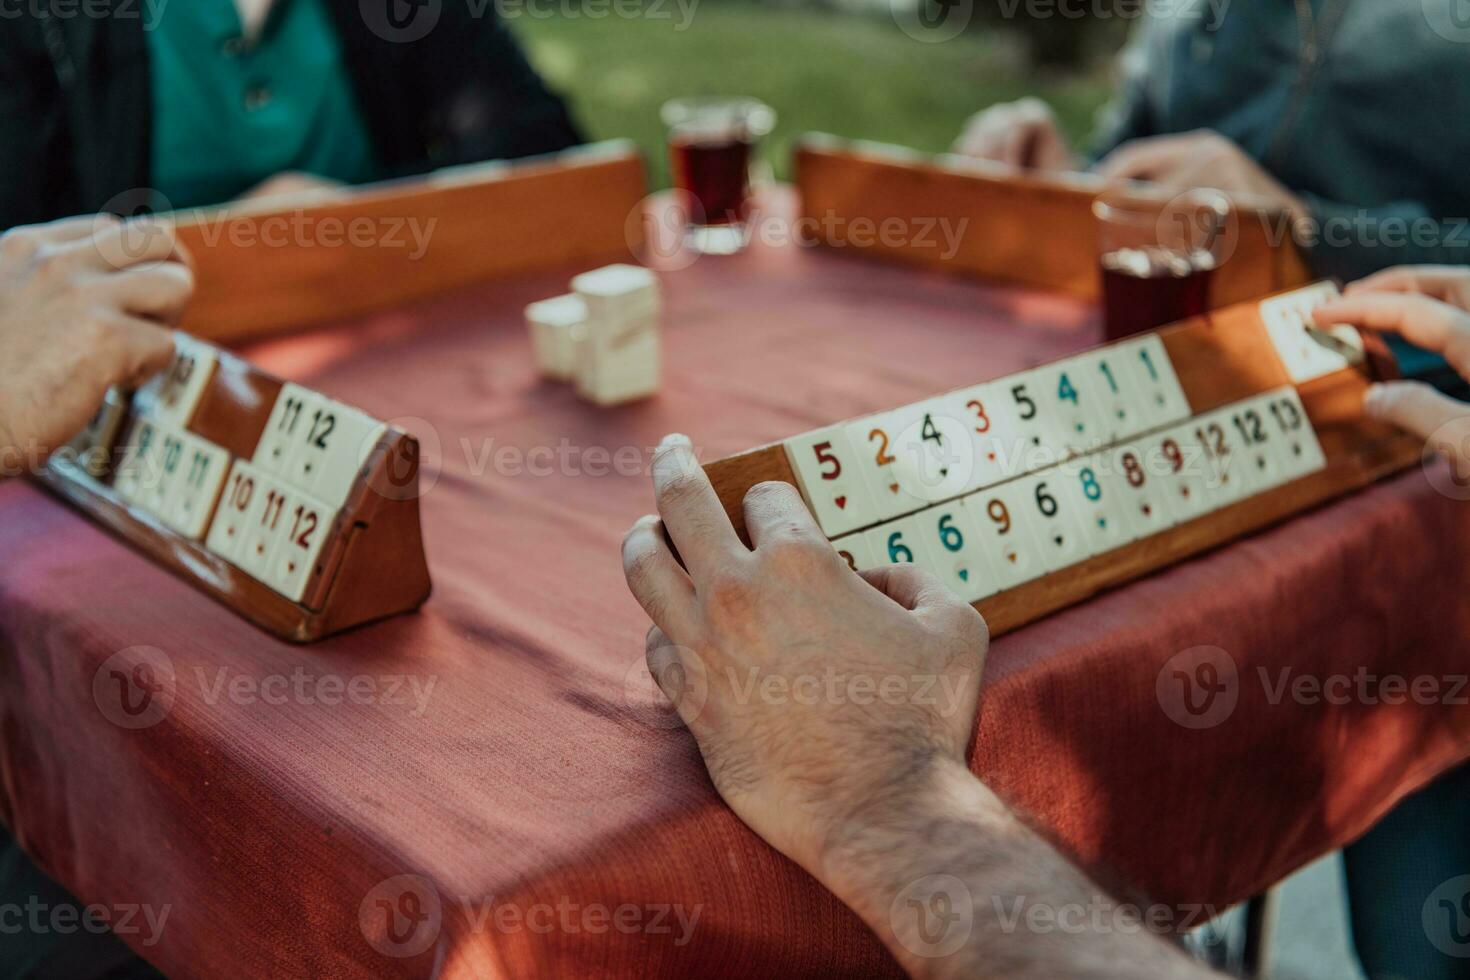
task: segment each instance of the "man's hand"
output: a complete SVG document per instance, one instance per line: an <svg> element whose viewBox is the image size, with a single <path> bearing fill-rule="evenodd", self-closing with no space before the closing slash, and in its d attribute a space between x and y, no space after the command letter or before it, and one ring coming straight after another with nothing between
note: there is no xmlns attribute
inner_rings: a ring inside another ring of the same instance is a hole
<svg viewBox="0 0 1470 980"><path fill-rule="evenodd" d="M677 707L699 745L716 788L740 817L767 841L820 877L824 855L866 808L895 803L922 784L941 760L963 765L974 720L988 635L982 617L928 574L911 566L892 566L860 576L852 572L823 536L795 488L782 482L757 485L745 496L744 511L753 550L739 540L687 439L672 435L658 448L652 468L660 518L644 517L628 533L622 550L629 587L655 623L646 640L649 669ZM685 564L682 569L665 539L665 529Z"/></svg>
<svg viewBox="0 0 1470 980"><path fill-rule="evenodd" d="M0 397L0 465L39 462L70 439L96 412L108 387L136 385L168 364L173 351L171 333L160 324L176 322L192 294L193 278L169 229L151 225L143 235L114 219L85 217L44 225L15 228L0 237Z"/></svg>
<svg viewBox="0 0 1470 980"><path fill-rule="evenodd" d="M1345 323L1363 329L1397 333L1415 345L1442 354L1450 366L1463 377L1470 377L1470 313L1443 300L1405 292L1387 291L1382 282L1403 283L1402 273L1415 274L1415 270L1397 270L1401 277L1384 280L1374 287L1369 279L1341 299L1321 305L1314 312L1315 321L1324 327ZM1422 382L1391 382L1372 385L1365 398L1365 410L1370 416L1398 426L1425 439L1432 449L1448 457L1459 479L1470 480L1470 405L1449 398ZM1454 282L1447 278L1433 281L1442 296L1455 296Z"/></svg>
<svg viewBox="0 0 1470 980"><path fill-rule="evenodd" d="M1382 271L1348 286L1346 292L1350 297L1370 293L1399 293L1420 294L1470 312L1470 268L1451 266L1402 266Z"/></svg>
<svg viewBox="0 0 1470 980"><path fill-rule="evenodd" d="M1198 130L1193 132L1132 140L1117 148L1097 165L1096 171L1104 177L1152 182L1166 188L1181 191L1199 188L1212 188L1229 194L1240 204L1264 209L1277 208L1296 216L1306 215L1306 205L1231 140L1210 130Z"/></svg>
<svg viewBox="0 0 1470 980"><path fill-rule="evenodd" d="M995 105L972 116L954 146L955 153L992 160L1022 168L1059 171L1077 169L1077 161L1060 130L1052 110L1045 102L1035 98L1027 98L1014 102Z"/></svg>
<svg viewBox="0 0 1470 980"><path fill-rule="evenodd" d="M669 436L654 455L653 474L659 513L636 523L623 542L624 567L631 589L655 623L646 643L649 668L694 735L719 794L752 829L814 876L857 912L913 977L1026 979L1082 976L1195 979L1205 974L1178 951L1122 917L1099 927L1039 936L1007 924L997 910L1031 903L1054 912L1117 906L1023 824L968 770L966 759L989 632L980 616L926 573L911 566L890 566L860 576L851 572L817 528L794 486L772 482L753 487L742 502L753 549L742 544L685 437Z"/></svg>

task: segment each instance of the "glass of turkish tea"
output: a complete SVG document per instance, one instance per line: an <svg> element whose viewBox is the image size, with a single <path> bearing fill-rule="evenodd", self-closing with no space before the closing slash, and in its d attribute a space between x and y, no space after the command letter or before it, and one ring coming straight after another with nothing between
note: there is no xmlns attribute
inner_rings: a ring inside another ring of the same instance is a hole
<svg viewBox="0 0 1470 980"><path fill-rule="evenodd" d="M1233 213L1228 197L1221 192L1204 189L1182 193L1165 202L1134 189L1105 190L1092 204L1098 230L1105 336L1111 341L1208 312L1213 275L1232 247Z"/></svg>
<svg viewBox="0 0 1470 980"><path fill-rule="evenodd" d="M775 111L762 102L749 97L703 96L674 99L662 105L661 116L667 128L674 183L687 200L686 246L705 254L732 254L744 248L750 206L752 165L759 140L770 133L775 123Z"/></svg>

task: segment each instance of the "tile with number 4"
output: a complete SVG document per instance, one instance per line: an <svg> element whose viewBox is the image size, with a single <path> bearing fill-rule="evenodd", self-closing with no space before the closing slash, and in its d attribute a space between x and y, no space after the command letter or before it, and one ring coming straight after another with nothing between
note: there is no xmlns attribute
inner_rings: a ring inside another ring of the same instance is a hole
<svg viewBox="0 0 1470 980"><path fill-rule="evenodd" d="M1090 357L1082 355L1039 369L1030 374L1038 391L1049 403L1047 415L1053 419L1052 433L1055 444L1067 456L1083 454L1103 444L1107 434L1105 419L1106 405L1103 397L1101 379L1095 378Z"/></svg>
<svg viewBox="0 0 1470 980"><path fill-rule="evenodd" d="M895 412L893 453L896 459L893 469L900 484L911 496L930 504L958 497L969 487L974 476L975 462L974 443L962 418L951 412L944 399L933 399Z"/></svg>
<svg viewBox="0 0 1470 980"><path fill-rule="evenodd" d="M803 495L826 536L835 538L880 519L859 472L859 456L850 446L842 428L835 426L806 433L786 442L785 449Z"/></svg>

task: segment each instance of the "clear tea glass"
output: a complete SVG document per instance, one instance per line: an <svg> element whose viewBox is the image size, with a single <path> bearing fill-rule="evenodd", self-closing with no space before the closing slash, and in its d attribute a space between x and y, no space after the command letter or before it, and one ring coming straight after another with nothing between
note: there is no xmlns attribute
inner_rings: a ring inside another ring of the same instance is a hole
<svg viewBox="0 0 1470 980"><path fill-rule="evenodd" d="M707 96L675 99L664 104L660 113L667 129L674 185L687 196L689 213L686 244L698 252L709 254L728 254L741 250L745 241L745 225L749 215L752 164L759 140L771 132L776 118L774 110L758 100L745 97Z"/></svg>
<svg viewBox="0 0 1470 980"><path fill-rule="evenodd" d="M1165 202L1142 194L1136 188L1105 191L1094 200L1093 211L1097 221L1105 336L1112 341L1207 312L1214 273L1233 247L1232 207L1226 194L1211 190L1188 191Z"/></svg>

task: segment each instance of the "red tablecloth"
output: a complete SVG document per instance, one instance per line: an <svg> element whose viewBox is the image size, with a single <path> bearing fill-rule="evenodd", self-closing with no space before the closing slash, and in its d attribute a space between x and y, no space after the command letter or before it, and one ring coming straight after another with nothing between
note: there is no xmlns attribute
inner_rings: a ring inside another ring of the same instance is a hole
<svg viewBox="0 0 1470 980"><path fill-rule="evenodd" d="M852 915L742 826L715 796L688 733L670 726L642 670L644 618L623 585L617 548L624 529L650 506L646 451L668 430L689 432L708 458L1046 360L1094 342L1090 314L1068 302L867 263L841 254L760 247L666 276L667 371L663 395L645 404L602 411L534 375L520 308L564 289L564 273L495 287L250 349L258 363L419 431L430 462L422 510L436 592L423 611L303 649L275 642L24 482L0 485L0 768L4 821L42 865L85 900L169 908L160 942L139 950L171 976L667 975L718 969L723 976L889 973L897 968ZM1341 705L1275 696L1283 675L1462 675L1470 612L1461 572L1470 533L1470 508L1440 497L1418 471L1000 639L990 653L974 767L1086 864L1163 902L1230 904L1363 831L1397 799L1470 752L1470 713L1458 705L1395 705L1356 695ZM134 730L113 723L94 697L94 678L111 655L141 644L162 650L173 670L173 706L158 724ZM1209 645L1238 702L1215 727L1188 729L1170 718L1174 656Z"/></svg>

